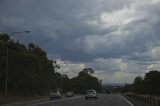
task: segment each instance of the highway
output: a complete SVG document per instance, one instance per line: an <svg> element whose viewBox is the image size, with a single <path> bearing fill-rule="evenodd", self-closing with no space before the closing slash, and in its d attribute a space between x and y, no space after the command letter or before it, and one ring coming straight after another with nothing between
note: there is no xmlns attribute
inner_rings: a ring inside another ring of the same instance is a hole
<svg viewBox="0 0 160 106"><path fill-rule="evenodd" d="M99 94L98 97L97 101L96 99L92 99L86 100L85 101L84 96L79 96L71 98L66 98L59 100L55 100L42 102L26 105L24 106L134 106L133 104L126 100L121 95L117 94Z"/></svg>

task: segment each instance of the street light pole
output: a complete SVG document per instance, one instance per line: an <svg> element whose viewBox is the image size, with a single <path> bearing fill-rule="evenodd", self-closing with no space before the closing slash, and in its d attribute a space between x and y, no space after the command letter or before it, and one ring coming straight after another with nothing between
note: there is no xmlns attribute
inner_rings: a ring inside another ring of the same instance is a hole
<svg viewBox="0 0 160 106"><path fill-rule="evenodd" d="M8 39L6 42L6 47L7 45L6 50L6 73L5 78L6 76L5 85L5 102L7 102L8 92L8 72L9 68L8 65L9 67L8 61L9 63L8 54ZM14 32L10 34L8 34L9 36L19 33L30 33L30 31L23 31L19 32Z"/></svg>
<svg viewBox="0 0 160 106"><path fill-rule="evenodd" d="M6 50L6 74L5 87L5 102L7 102L8 90L8 39L6 42L6 47L7 45Z"/></svg>

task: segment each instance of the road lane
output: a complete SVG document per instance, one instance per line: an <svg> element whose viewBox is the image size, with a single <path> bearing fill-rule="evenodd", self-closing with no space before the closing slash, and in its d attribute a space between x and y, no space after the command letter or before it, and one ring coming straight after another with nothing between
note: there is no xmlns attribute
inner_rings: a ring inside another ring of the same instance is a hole
<svg viewBox="0 0 160 106"><path fill-rule="evenodd" d="M96 100L97 99L93 99L85 100L83 95L83 97L72 98L60 100L51 101L43 103L40 103L29 105L26 106L133 106L133 105L128 103L124 98L117 94L100 94L99 96L98 94L98 99Z"/></svg>
<svg viewBox="0 0 160 106"><path fill-rule="evenodd" d="M51 106L52 104L56 104L63 103L65 101L71 101L75 99L83 98L83 96L75 96L77 97L72 97L68 98L58 99L47 101L36 103L35 103L28 105L24 105L27 106Z"/></svg>

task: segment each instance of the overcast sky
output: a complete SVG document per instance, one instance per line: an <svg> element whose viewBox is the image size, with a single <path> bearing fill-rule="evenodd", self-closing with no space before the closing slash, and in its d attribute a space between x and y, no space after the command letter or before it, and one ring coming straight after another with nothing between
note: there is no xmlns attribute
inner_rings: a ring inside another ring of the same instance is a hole
<svg viewBox="0 0 160 106"><path fill-rule="evenodd" d="M32 32L29 34L13 35L12 38L18 40L22 43L26 44L32 42L41 47L46 51L50 59L56 59L61 65L61 70L56 70L66 74L70 77L76 76L84 67L90 67L94 69L95 73L94 75L103 80L103 83L122 83L126 82L131 83L135 77L135 76L142 75L150 70L160 70L160 0L0 0L0 34L5 32L10 33L17 31L29 30Z"/></svg>

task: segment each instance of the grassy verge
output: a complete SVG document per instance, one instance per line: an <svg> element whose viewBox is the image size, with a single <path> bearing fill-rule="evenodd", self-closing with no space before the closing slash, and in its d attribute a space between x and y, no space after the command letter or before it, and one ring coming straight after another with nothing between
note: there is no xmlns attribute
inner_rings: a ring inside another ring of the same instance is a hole
<svg viewBox="0 0 160 106"><path fill-rule="evenodd" d="M35 100L46 99L49 97L47 96L10 96L7 98L7 102L4 102L4 97L1 96L0 99L0 105L4 104L8 104L18 102L22 102Z"/></svg>

